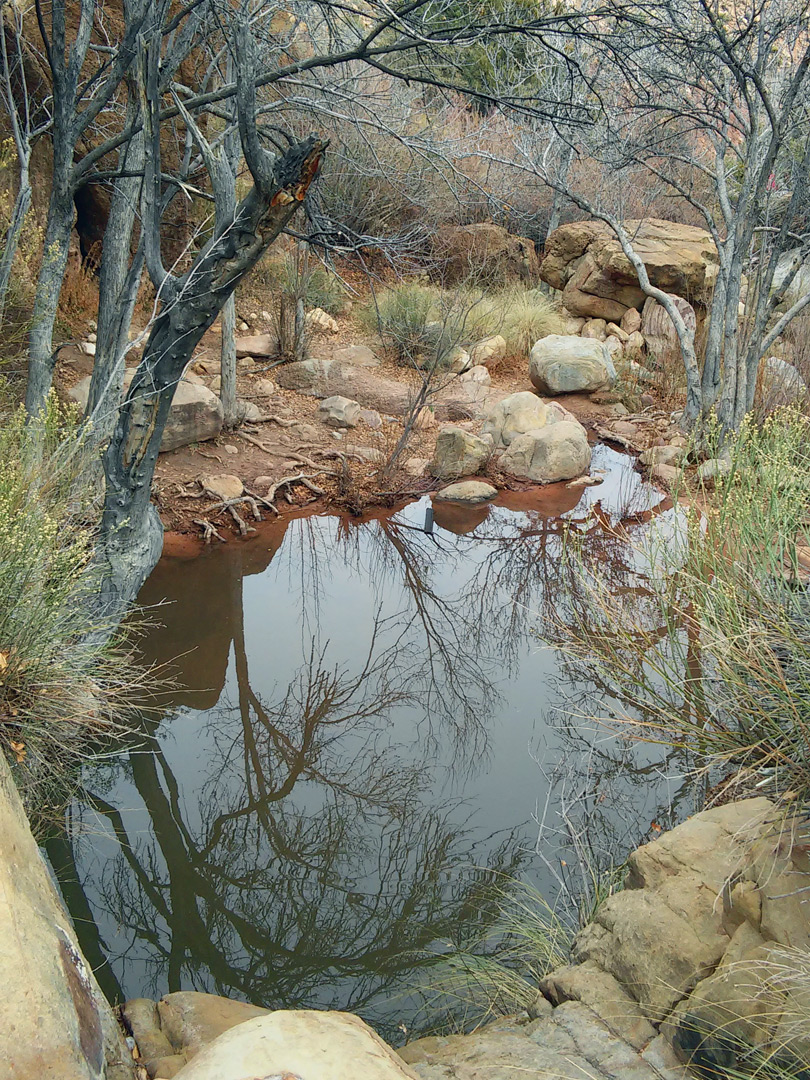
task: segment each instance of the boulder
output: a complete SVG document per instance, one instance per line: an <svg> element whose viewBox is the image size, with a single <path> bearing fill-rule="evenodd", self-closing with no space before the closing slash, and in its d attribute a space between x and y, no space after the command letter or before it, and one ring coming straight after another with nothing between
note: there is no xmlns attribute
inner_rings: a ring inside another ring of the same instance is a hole
<svg viewBox="0 0 810 1080"><path fill-rule="evenodd" d="M674 485L680 477L680 469L676 466L664 463L657 463L652 466L650 474L652 479L667 487Z"/></svg>
<svg viewBox="0 0 810 1080"><path fill-rule="evenodd" d="M493 439L491 435L479 437L456 426L448 426L441 429L437 437L434 457L430 469L433 475L441 479L448 479L477 473L486 463L493 449Z"/></svg>
<svg viewBox="0 0 810 1080"><path fill-rule="evenodd" d="M350 428L358 425L361 415L361 406L355 400L338 395L333 395L323 400L319 406L318 411L319 419L331 427L340 428Z"/></svg>
<svg viewBox="0 0 810 1080"><path fill-rule="evenodd" d="M497 489L489 483L478 481L465 481L452 484L436 492L434 496L434 500L460 502L477 504L488 501L497 495Z"/></svg>
<svg viewBox="0 0 810 1080"><path fill-rule="evenodd" d="M563 291L563 303L567 310L577 316L598 317L616 322L629 334L632 330L621 322L628 308L641 308L645 299L633 267L625 255L611 228L603 222L591 220L572 223L560 227L547 239L540 277L554 287ZM702 306L707 305L717 273L718 259L712 238L706 230L659 219L645 219L623 222L634 248L643 261L652 284Z"/></svg>
<svg viewBox="0 0 810 1080"><path fill-rule="evenodd" d="M561 420L541 428L529 431L514 438L499 460L500 467L504 472L517 477L529 479L537 483L550 483L577 478L589 469L591 458L591 451L585 430L579 423L568 420Z"/></svg>
<svg viewBox="0 0 810 1080"><path fill-rule="evenodd" d="M522 391L506 397L488 409L481 433L492 437L495 448L508 446L514 438L528 431L543 427L549 420L549 407L541 398L529 391Z"/></svg>
<svg viewBox="0 0 810 1080"><path fill-rule="evenodd" d="M177 1080L245 1080L250 1077L308 1080L417 1080L416 1075L382 1039L358 1017L346 1013L310 1010L277 1010L249 1020L223 1033L177 1073Z"/></svg>
<svg viewBox="0 0 810 1080"><path fill-rule="evenodd" d="M258 335L237 337L235 342L237 358L256 357L274 357L278 351L278 342L276 336L269 334Z"/></svg>
<svg viewBox="0 0 810 1080"><path fill-rule="evenodd" d="M496 363L504 358L506 353L506 340L500 335L493 335L478 342L469 349L470 366L487 366Z"/></svg>
<svg viewBox="0 0 810 1080"><path fill-rule="evenodd" d="M278 388L275 382L268 378L258 378L252 384L252 391L258 397L271 397L277 392Z"/></svg>
<svg viewBox="0 0 810 1080"><path fill-rule="evenodd" d="M780 302L779 308L788 309L810 292L810 259L805 258L804 262L797 271ZM773 290L781 287L791 269L796 257L800 253L800 249L794 248L784 253L779 259L775 270L772 284Z"/></svg>
<svg viewBox="0 0 810 1080"><path fill-rule="evenodd" d="M606 326L607 335L617 337L623 345L627 340L630 332L627 332L615 323L609 322ZM634 309L628 309L628 313L631 310L636 310Z"/></svg>
<svg viewBox="0 0 810 1080"><path fill-rule="evenodd" d="M641 326L641 312L636 308L628 308L622 317L620 325L621 330L628 335L640 330Z"/></svg>
<svg viewBox="0 0 810 1080"><path fill-rule="evenodd" d="M459 226L442 226L436 232L433 244L433 256L440 263L442 279L449 284L465 280L472 277L490 284L511 281L532 282L536 280L540 264L533 243L530 239L513 235L502 227L489 223Z"/></svg>
<svg viewBox="0 0 810 1080"><path fill-rule="evenodd" d="M233 474L218 474L202 477L200 482L206 492L213 497L223 501L239 498L243 493L244 488L242 480Z"/></svg>
<svg viewBox="0 0 810 1080"><path fill-rule="evenodd" d="M371 349L364 345L349 345L334 350L333 355L335 362L356 367L377 367L381 365L381 361Z"/></svg>
<svg viewBox="0 0 810 1080"><path fill-rule="evenodd" d="M456 374L460 374L466 372L471 367L472 363L469 352L460 347L455 347L448 356L446 360L447 367L449 371Z"/></svg>
<svg viewBox="0 0 810 1080"><path fill-rule="evenodd" d="M638 361L644 353L645 349L645 341L641 332L637 330L630 333L627 340L624 345L624 355L627 360L634 361Z"/></svg>
<svg viewBox="0 0 810 1080"><path fill-rule="evenodd" d="M706 460L700 466L698 470L698 478L705 483L713 484L717 479L725 477L731 473L732 463L730 456L719 456L721 457Z"/></svg>
<svg viewBox="0 0 810 1080"><path fill-rule="evenodd" d="M529 373L532 383L540 392L554 394L573 392L589 392L613 385L616 378L616 372L608 350L603 343L592 339L554 335L550 335L536 342L530 353Z"/></svg>
<svg viewBox="0 0 810 1080"><path fill-rule="evenodd" d="M184 446L216 438L222 430L223 410L219 398L207 387L181 379L177 384L160 446L161 453ZM90 381L89 375L69 390L69 396L81 406L82 410L86 409L89 395ZM129 367L124 374L124 388L128 389L136 370Z"/></svg>
<svg viewBox="0 0 810 1080"><path fill-rule="evenodd" d="M333 361L312 358L306 360L293 362L282 365L274 370L276 381L282 388L299 392L311 393L318 397L321 392L325 393L326 381Z"/></svg>
<svg viewBox="0 0 810 1080"><path fill-rule="evenodd" d="M609 335L604 342L606 348L614 364L622 358L623 354L623 343L619 338L613 335Z"/></svg>
<svg viewBox="0 0 810 1080"><path fill-rule="evenodd" d="M417 457L412 457L405 460L403 470L411 476L420 476L425 473L430 464L429 459Z"/></svg>
<svg viewBox="0 0 810 1080"><path fill-rule="evenodd" d="M646 345L647 353L661 365L677 364L681 363L681 353L676 330L664 307L651 298L647 298L643 308L641 333ZM694 332L696 328L696 317L694 308L685 300L673 294L671 297L689 329Z"/></svg>

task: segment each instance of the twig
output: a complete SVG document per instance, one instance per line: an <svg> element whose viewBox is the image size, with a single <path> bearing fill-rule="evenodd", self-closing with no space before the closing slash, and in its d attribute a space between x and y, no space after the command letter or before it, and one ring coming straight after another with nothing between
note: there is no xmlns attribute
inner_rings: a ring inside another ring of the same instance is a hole
<svg viewBox="0 0 810 1080"><path fill-rule="evenodd" d="M204 531L204 543L210 544L212 537L216 537L220 542L226 543L227 539L220 534L212 523L206 519L193 519L193 523L201 527Z"/></svg>

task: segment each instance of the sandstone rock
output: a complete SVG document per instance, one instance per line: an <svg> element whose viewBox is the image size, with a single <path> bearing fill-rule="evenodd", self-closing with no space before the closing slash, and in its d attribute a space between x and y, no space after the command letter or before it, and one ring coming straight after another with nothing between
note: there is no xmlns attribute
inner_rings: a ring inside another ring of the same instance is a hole
<svg viewBox="0 0 810 1080"><path fill-rule="evenodd" d="M600 318L595 318L587 320L582 328L581 333L582 337L604 342L607 336L607 325L605 320Z"/></svg>
<svg viewBox="0 0 810 1080"><path fill-rule="evenodd" d="M435 500L471 503L483 503L497 496L497 489L490 484L479 481L464 481L452 484L436 492L433 496Z"/></svg>
<svg viewBox="0 0 810 1080"><path fill-rule="evenodd" d="M387 459L384 452L380 448L357 445L358 446L346 446L345 453L353 456L373 465L384 465Z"/></svg>
<svg viewBox="0 0 810 1080"><path fill-rule="evenodd" d="M334 350L333 357L335 362L356 367L377 367L381 365L381 361L371 349L364 345L350 345Z"/></svg>
<svg viewBox="0 0 810 1080"><path fill-rule="evenodd" d="M79 343L78 348L83 355L94 357L96 354L96 343L89 341Z"/></svg>
<svg viewBox="0 0 810 1080"><path fill-rule="evenodd" d="M255 365L255 361L252 356L248 356L237 359L236 366L236 372L243 375L251 372Z"/></svg>
<svg viewBox="0 0 810 1080"><path fill-rule="evenodd" d="M665 309L652 298L648 298L643 307L641 332L646 344L647 352L660 364L676 364L681 362L681 353L676 331ZM696 318L694 308L684 299L673 294L672 298L687 326L694 331L696 327Z"/></svg>
<svg viewBox="0 0 810 1080"><path fill-rule="evenodd" d="M555 288L563 290L563 303L572 314L604 318L618 323L628 333L632 332L630 326L621 322L629 308L641 308L645 298L638 284L637 276L610 227L599 221L582 221L561 226L547 239L540 276ZM624 222L637 253L641 256L653 285L704 306L708 303L717 273L718 257L710 235L706 230L658 219Z"/></svg>
<svg viewBox="0 0 810 1080"><path fill-rule="evenodd" d="M717 479L730 475L732 464L729 457L719 457L721 458L709 459L702 463L698 470L698 478L704 482L709 483L714 483Z"/></svg>
<svg viewBox="0 0 810 1080"><path fill-rule="evenodd" d="M442 265L442 278L449 284L467 279L472 275L489 283L512 281L533 282L538 275L539 263L533 242L529 239L512 235L505 228L489 223L460 226L443 226L437 230L433 245L433 255Z"/></svg>
<svg viewBox="0 0 810 1080"><path fill-rule="evenodd" d="M236 352L237 358L254 357L274 357L278 351L278 342L275 336L270 334L245 336L236 338ZM248 330L247 325L243 329Z"/></svg>
<svg viewBox="0 0 810 1080"><path fill-rule="evenodd" d="M313 358L302 361L291 362L274 369L277 382L282 388L302 392L311 392L316 396L322 392L326 395L326 386L328 375L332 365L332 361Z"/></svg>
<svg viewBox="0 0 810 1080"><path fill-rule="evenodd" d="M213 497L223 501L238 498L243 494L244 487L240 478L232 474L218 474L202 477L200 482L207 492Z"/></svg>
<svg viewBox="0 0 810 1080"><path fill-rule="evenodd" d="M414 430L419 431L430 430L438 426L435 410L430 407L426 406L421 408L417 414L413 419L412 426Z"/></svg>
<svg viewBox="0 0 810 1080"><path fill-rule="evenodd" d="M430 463L429 459L416 457L410 457L404 463L403 468L405 472L412 476L420 476L424 474Z"/></svg>
<svg viewBox="0 0 810 1080"><path fill-rule="evenodd" d="M657 463L652 466L650 473L652 479L662 484L666 487L672 486L680 477L680 469L672 465L664 463Z"/></svg>
<svg viewBox="0 0 810 1080"><path fill-rule="evenodd" d="M455 426L441 428L437 438L434 458L430 468L433 475L441 479L448 479L477 473L485 464L493 449L493 440L491 436L478 437Z"/></svg>
<svg viewBox="0 0 810 1080"><path fill-rule="evenodd" d="M607 324L606 329L608 336L613 336L619 339L622 344L626 342L629 336L629 332L627 332L615 323L611 322ZM628 309L628 311L634 310L636 309Z"/></svg>
<svg viewBox="0 0 810 1080"><path fill-rule="evenodd" d="M628 338L624 345L624 356L629 360L634 361L638 361L645 351L645 341L641 331L633 331L628 336Z"/></svg>
<svg viewBox="0 0 810 1080"><path fill-rule="evenodd" d="M487 410L485 423L482 428L482 435L492 435L495 448L508 446L515 437L529 431L543 427L548 422L548 406L535 394L528 390L507 396Z"/></svg>
<svg viewBox="0 0 810 1080"><path fill-rule="evenodd" d="M623 345L619 338L613 335L609 335L606 339L604 343L614 365L621 360L623 353Z"/></svg>
<svg viewBox="0 0 810 1080"><path fill-rule="evenodd" d="M449 355L446 362L449 371L456 374L460 374L468 371L472 364L469 352L461 347L456 347Z"/></svg>
<svg viewBox="0 0 810 1080"><path fill-rule="evenodd" d="M202 358L192 362L195 370L200 373L206 375L221 375L221 361L207 358Z"/></svg>
<svg viewBox="0 0 810 1080"><path fill-rule="evenodd" d="M236 399L237 413L241 421L249 423L258 423L263 422L266 418L265 414L260 407L253 402L241 399Z"/></svg>
<svg viewBox="0 0 810 1080"><path fill-rule="evenodd" d="M656 465L677 466L681 464L685 457L685 451L683 446L665 445L667 446L654 446L643 452L640 456L640 460L642 464L650 466Z"/></svg>
<svg viewBox="0 0 810 1080"><path fill-rule="evenodd" d="M469 353L471 366L487 366L496 363L504 358L506 351L506 340L500 335L494 335L478 342L470 348Z"/></svg>
<svg viewBox="0 0 810 1080"><path fill-rule="evenodd" d="M321 308L316 307L307 312L305 319L307 327L312 331L326 333L339 333L339 328L335 319Z"/></svg>
<svg viewBox="0 0 810 1080"><path fill-rule="evenodd" d="M359 416L360 420L373 430L379 430L382 426L382 419L378 411L371 409L361 409Z"/></svg>
<svg viewBox="0 0 810 1080"><path fill-rule="evenodd" d="M249 1078L294 1077L301 1080L415 1080L416 1074L358 1017L345 1013L309 1010L277 1010L249 1020L225 1032L192 1059L177 1075L178 1080L245 1080Z"/></svg>
<svg viewBox="0 0 810 1080"><path fill-rule="evenodd" d="M275 382L268 378L258 378L253 382L252 387L253 393L258 397L271 397L277 392L278 388Z"/></svg>
<svg viewBox="0 0 810 1080"><path fill-rule="evenodd" d="M622 317L620 327L628 336L635 332L639 331L641 327L641 314L639 310L634 308L628 308Z"/></svg>
<svg viewBox="0 0 810 1080"><path fill-rule="evenodd" d="M568 336L579 336L587 320L583 317L571 316L570 314L564 313L562 316L562 332Z"/></svg>
<svg viewBox="0 0 810 1080"><path fill-rule="evenodd" d="M0 1006L0 1074L10 1080L100 1080L133 1080L132 1060L117 1023L87 963L81 954L74 930L33 837L4 755L0 755L0 911L2 1002Z"/></svg>
<svg viewBox="0 0 810 1080"><path fill-rule="evenodd" d="M482 365L476 365L467 369L460 377L460 382L471 382L485 387L491 385L491 377L487 368Z"/></svg>
<svg viewBox="0 0 810 1080"><path fill-rule="evenodd" d="M338 395L334 395L323 400L319 406L318 411L319 419L331 427L340 428L356 427L360 420L361 406L354 400Z"/></svg>
<svg viewBox="0 0 810 1080"><path fill-rule="evenodd" d="M610 406L607 414L611 417L623 417L629 415L629 410L622 402L618 402Z"/></svg>
<svg viewBox="0 0 810 1080"><path fill-rule="evenodd" d="M504 471L514 476L527 478L538 483L548 483L571 479L580 475L588 469L592 457L585 430L579 423L563 420L515 437L499 460L499 465Z"/></svg>
<svg viewBox="0 0 810 1080"><path fill-rule="evenodd" d="M222 430L223 412L221 403L216 395L206 387L181 379L177 384L160 447L161 453L194 443L216 438ZM83 379L68 392L70 397L79 404L82 410L86 409L89 395L90 376ZM128 389L136 370L128 367L124 376L124 389Z"/></svg>
<svg viewBox="0 0 810 1080"><path fill-rule="evenodd" d="M610 386L615 382L616 372L609 353L604 344L598 341L581 338L550 335L537 342L531 350L529 365L529 375L534 386L543 393L589 392Z"/></svg>

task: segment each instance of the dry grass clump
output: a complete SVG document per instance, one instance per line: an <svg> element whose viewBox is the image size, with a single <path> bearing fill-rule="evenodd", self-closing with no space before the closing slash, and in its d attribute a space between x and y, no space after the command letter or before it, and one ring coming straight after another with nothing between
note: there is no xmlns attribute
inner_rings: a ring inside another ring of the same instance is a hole
<svg viewBox="0 0 810 1080"><path fill-rule="evenodd" d="M55 802L68 774L76 772L87 751L88 742L121 730L118 716L134 680L134 669L122 648L97 642L108 639L111 628L100 626L92 611L99 579L93 558L93 530L88 525L94 487L73 412L51 400L45 413L28 423L22 410L3 417L0 426L0 744L12 765L26 803L34 812Z"/></svg>

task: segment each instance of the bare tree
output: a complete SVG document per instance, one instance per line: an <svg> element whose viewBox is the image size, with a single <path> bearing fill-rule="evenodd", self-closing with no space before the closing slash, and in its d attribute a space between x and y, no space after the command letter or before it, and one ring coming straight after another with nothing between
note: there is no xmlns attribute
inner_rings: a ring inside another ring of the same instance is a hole
<svg viewBox="0 0 810 1080"><path fill-rule="evenodd" d="M536 154L538 131L523 137L523 165L586 213L609 224L637 273L643 292L665 306L678 335L687 378L686 427L692 426L716 407L724 430L736 429L753 404L759 362L793 318L810 303L810 295L796 300L780 316L779 309L810 250L810 227L806 211L810 193L810 49L807 39L807 0L766 0L763 4L727 12L702 1L652 0L618 10L614 20L589 39L590 74L583 72L593 92L587 124L547 127L544 153ZM616 199L616 188L638 182L643 177L702 218L716 245L720 267L709 310L704 363L700 371L693 338L671 299L652 286L623 220L621 195ZM566 170L567 152L599 164L619 182L600 192L576 187ZM774 278L781 258L785 273Z"/></svg>

